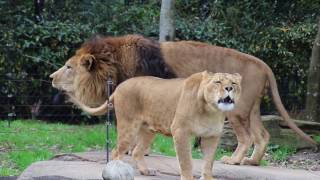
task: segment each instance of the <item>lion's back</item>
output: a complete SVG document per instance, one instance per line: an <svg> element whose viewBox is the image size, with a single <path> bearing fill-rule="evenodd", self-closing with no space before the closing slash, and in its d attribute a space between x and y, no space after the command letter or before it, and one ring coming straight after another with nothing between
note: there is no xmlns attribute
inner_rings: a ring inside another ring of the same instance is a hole
<svg viewBox="0 0 320 180"><path fill-rule="evenodd" d="M255 70L256 74L260 74L264 75L264 68L266 68L266 64L259 59L250 55L240 52L234 49L226 48L208 44L206 43L191 41L180 41L176 42L165 42L161 43L161 49L164 59L166 63L173 71L178 77L187 77L192 74L206 70L214 73L218 72L231 73L238 73L244 76L253 70Z"/></svg>
<svg viewBox="0 0 320 180"><path fill-rule="evenodd" d="M114 95L115 106L118 106L115 104L122 104L117 107L124 107L125 105L128 108L133 110L143 111L143 113L151 112L155 109L159 109L160 106L167 109L174 109L180 96L181 91L183 84L184 79L174 78L176 79L163 79L155 77L149 76L143 76L131 78L121 83L115 90ZM132 106L128 107L127 106Z"/></svg>

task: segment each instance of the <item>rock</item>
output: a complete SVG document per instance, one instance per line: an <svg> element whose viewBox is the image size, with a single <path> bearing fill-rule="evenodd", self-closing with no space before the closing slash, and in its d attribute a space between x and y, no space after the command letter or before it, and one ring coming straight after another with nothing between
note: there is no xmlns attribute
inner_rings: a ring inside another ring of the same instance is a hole
<svg viewBox="0 0 320 180"><path fill-rule="evenodd" d="M299 149L305 148L309 148L314 147L308 143L297 135L290 128L289 130L287 126L280 116L272 115L261 116L264 125L267 130L271 136L270 143L280 145L285 145L293 147L297 147ZM234 149L237 145L237 140L234 133L232 128L228 122L226 122L225 125L224 133L221 139L220 143L220 147L227 149ZM293 120L304 132L309 133L313 133L318 132L319 134L320 128L320 123L305 121L297 120Z"/></svg>
<svg viewBox="0 0 320 180"><path fill-rule="evenodd" d="M102 176L104 180L134 180L135 171L134 170L131 166L131 165L119 160L115 160L107 163L106 167L104 168L102 172Z"/></svg>
<svg viewBox="0 0 320 180"><path fill-rule="evenodd" d="M320 131L320 123L316 122L300 120L292 119L299 128L309 131L313 130L318 131ZM288 127L287 123L285 121L284 122L282 117L274 115L264 115L266 116L262 116L262 121L268 121L273 120L278 121L280 126L289 128Z"/></svg>
<svg viewBox="0 0 320 180"><path fill-rule="evenodd" d="M219 146L224 149L228 149L230 150L234 149L237 145L237 140L232 128L230 125L230 123L226 121L225 124L223 134L222 138L221 136L220 144Z"/></svg>

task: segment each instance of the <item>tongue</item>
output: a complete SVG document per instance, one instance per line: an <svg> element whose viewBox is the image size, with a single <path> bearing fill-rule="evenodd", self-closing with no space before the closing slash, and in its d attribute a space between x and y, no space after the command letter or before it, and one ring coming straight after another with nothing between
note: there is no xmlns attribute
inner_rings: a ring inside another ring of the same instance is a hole
<svg viewBox="0 0 320 180"><path fill-rule="evenodd" d="M230 97L228 96L222 100L224 101L222 102L227 103L231 103L232 101Z"/></svg>
<svg viewBox="0 0 320 180"><path fill-rule="evenodd" d="M233 101L230 97L230 96L225 97L227 98L221 99L217 102L220 103L229 103L227 104L232 103L233 103Z"/></svg>

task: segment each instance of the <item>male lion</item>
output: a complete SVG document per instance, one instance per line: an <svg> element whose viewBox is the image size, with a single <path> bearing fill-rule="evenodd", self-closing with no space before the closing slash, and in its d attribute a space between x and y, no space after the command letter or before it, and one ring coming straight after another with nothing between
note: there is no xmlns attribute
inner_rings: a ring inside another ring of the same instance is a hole
<svg viewBox="0 0 320 180"><path fill-rule="evenodd" d="M277 88L276 80L272 71L264 62L253 56L248 55L235 50L192 41L168 42L159 43L138 35L129 35L120 37L108 37L106 38L98 36L84 43L74 56L69 59L64 66L50 76L54 87L67 91L87 106L94 107L98 106L106 100L106 94L105 90L107 77L110 76L116 84L120 84L124 80L134 76L149 75L164 78L183 77L187 77L194 73L200 72L206 70L211 72L234 73L239 73L242 77L242 92L239 104L233 111L227 113L227 117L231 124L237 137L238 145L231 157L223 157L223 162L229 164L243 164L258 165L264 154L270 135L263 126L260 116L260 106L261 98L264 94L264 89L269 85L275 105L282 117L295 132L307 141L315 145L318 144L316 142L297 127L290 118L281 101ZM251 144L254 143L254 150L251 158L244 158Z"/></svg>
<svg viewBox="0 0 320 180"><path fill-rule="evenodd" d="M197 73L185 79L173 79L167 80L155 77L147 76L132 78L120 84L109 99L114 102L115 112L117 119L117 146L113 152L113 160L122 160L124 155L129 149L130 146L137 136L138 141L132 155L137 164L139 171L145 175L155 175L155 171L148 169L144 160L144 150L149 147L154 137L157 132L167 135L172 135L173 137L181 172L181 179L186 180L193 180L192 170L190 136L195 135L202 138L201 148L204 154L203 158L205 162L203 167L202 174L203 179L207 180L212 179L212 170L214 158L214 153L218 144L218 141L222 133L225 117L224 111L231 111L238 102L241 91L241 76L238 74L219 73L213 74L205 72Z"/></svg>

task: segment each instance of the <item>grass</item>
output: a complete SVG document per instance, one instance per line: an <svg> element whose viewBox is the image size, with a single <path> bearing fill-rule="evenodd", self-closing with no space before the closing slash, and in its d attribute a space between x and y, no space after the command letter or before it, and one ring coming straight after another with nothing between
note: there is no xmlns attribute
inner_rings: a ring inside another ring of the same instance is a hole
<svg viewBox="0 0 320 180"><path fill-rule="evenodd" d="M173 138L164 136L157 134L152 145L152 151L155 153L161 154L169 156L176 156L176 153L174 147ZM228 151L221 149L218 148L215 154L215 158L216 160L220 160L224 155L230 155L233 153L230 151ZM196 159L200 159L202 158L202 154L199 149L193 149L192 152L192 157ZM194 140L193 138L191 144L193 144Z"/></svg>
<svg viewBox="0 0 320 180"><path fill-rule="evenodd" d="M66 153L80 152L94 150L103 150L105 146L105 125L69 125L56 123L52 124L41 121L31 120L17 120L12 122L11 127L8 127L7 121L0 121L0 176L10 176L19 174L32 163L37 161L51 159L55 154ZM165 155L172 156L176 155L172 138L163 136L158 134L155 139L152 145L152 152ZM296 148L283 146L270 145L268 148L268 153L270 153L274 161L281 161L296 152ZM219 160L224 155L231 155L231 151L227 151L223 149L217 149L215 160ZM200 150L193 150L192 153L193 158L201 158L202 156ZM116 133L113 127L111 131L112 147L115 145ZM264 166L268 165L268 161L264 160L260 164ZM320 135L315 137L316 141L320 142Z"/></svg>
<svg viewBox="0 0 320 180"><path fill-rule="evenodd" d="M314 138L316 142L320 143L320 135L316 135Z"/></svg>
<svg viewBox="0 0 320 180"><path fill-rule="evenodd" d="M172 137L168 137L158 134L157 134L153 142L152 147L152 151L155 153L161 154L169 156L176 156L176 154ZM196 159L198 159L202 158L202 155L200 151L196 149L195 148L192 152L192 157ZM192 143L193 145L194 140L193 138Z"/></svg>
<svg viewBox="0 0 320 180"><path fill-rule="evenodd" d="M33 162L51 159L55 154L66 153L80 152L92 150L103 150L105 146L105 125L69 125L56 123L54 124L33 120L16 120L11 123L11 127L8 127L7 121L0 121L0 176L10 176L19 174ZM155 153L171 156L175 156L176 155L172 138L159 135L157 135L152 145L152 151ZM216 154L216 158L219 159L225 154L232 154L229 152L218 149ZM112 147L115 145L116 133L113 127L111 131ZM193 158L201 158L201 154L199 150L193 150L192 153Z"/></svg>
<svg viewBox="0 0 320 180"><path fill-rule="evenodd" d="M279 162L284 161L290 156L296 153L297 149L296 147L288 146L270 145L269 144L267 151L267 152L271 154L272 159L271 160L275 162ZM313 136L315 141L320 143L320 135ZM266 162L262 162L262 165L266 164L264 163L268 164L267 160Z"/></svg>
<svg viewBox="0 0 320 180"><path fill-rule="evenodd" d="M58 124L50 124L40 121L19 120L12 122L11 127L9 128L6 121L0 121L0 176L17 175L32 163L36 161L47 160L59 153L66 153L86 151L94 149L103 149L105 142L105 129L103 125L85 126L81 126ZM115 132L114 129L111 133L111 137L115 140Z"/></svg>
<svg viewBox="0 0 320 180"><path fill-rule="evenodd" d="M280 162L285 160L290 156L294 154L297 150L297 148L296 147L286 146L273 145L269 145L267 150L271 155L272 159L271 160L276 162Z"/></svg>

